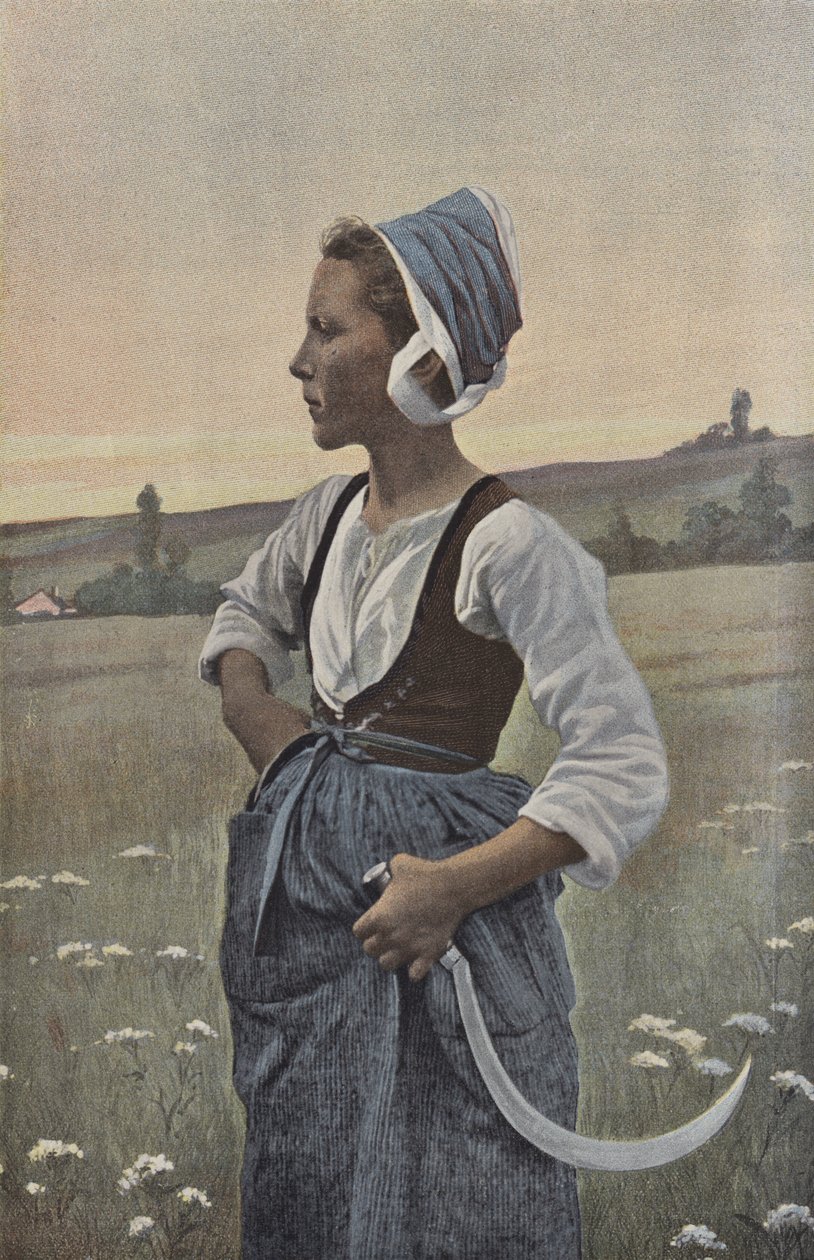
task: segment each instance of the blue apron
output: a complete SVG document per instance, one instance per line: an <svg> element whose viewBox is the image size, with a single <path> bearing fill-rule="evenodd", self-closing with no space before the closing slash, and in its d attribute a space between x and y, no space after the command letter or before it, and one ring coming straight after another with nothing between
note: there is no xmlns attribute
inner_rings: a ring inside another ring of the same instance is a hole
<svg viewBox="0 0 814 1260"><path fill-rule="evenodd" d="M362 950L350 927L369 905L360 883L365 869L402 851L438 860L488 839L513 822L532 789L523 779L483 767L450 775L380 764L331 727L296 740L272 765L245 810L230 821L227 909L220 962L232 1022L235 1088L246 1109L247 1129L242 1178L243 1260L579 1260L580 1238L575 1172L525 1143L499 1114L474 1067L457 1011L451 975L437 965L418 985L408 981L405 969L389 974ZM575 995L555 906L563 882L554 872L468 917L455 938L470 962L481 1005L498 1052L514 1081L531 1102L560 1124L574 1127L577 1101L577 1056L569 1018Z"/></svg>

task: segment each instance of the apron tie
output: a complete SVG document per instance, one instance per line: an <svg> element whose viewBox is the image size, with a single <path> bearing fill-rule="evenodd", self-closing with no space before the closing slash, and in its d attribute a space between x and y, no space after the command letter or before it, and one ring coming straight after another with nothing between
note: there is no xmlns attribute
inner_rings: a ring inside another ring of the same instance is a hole
<svg viewBox="0 0 814 1260"><path fill-rule="evenodd" d="M368 762L376 760L366 749L384 748L436 759L440 757L473 769L482 765L476 758L405 737L314 722L311 732L300 737L287 746L264 770L247 801L247 812L256 809L263 792L284 765L301 752L310 752L280 805L269 836L260 895L258 916L253 943L253 955L257 957L263 954L262 944L267 924L272 892L282 852L294 812L305 790L328 758L336 752L353 760Z"/></svg>

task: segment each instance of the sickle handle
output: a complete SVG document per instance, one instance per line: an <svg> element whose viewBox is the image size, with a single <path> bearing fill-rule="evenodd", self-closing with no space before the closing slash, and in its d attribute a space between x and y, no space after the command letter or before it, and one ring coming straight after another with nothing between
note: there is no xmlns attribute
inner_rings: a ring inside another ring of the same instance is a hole
<svg viewBox="0 0 814 1260"><path fill-rule="evenodd" d="M383 892L392 879L389 863L385 861L377 864L367 870L362 879L362 886L371 901L375 901Z"/></svg>

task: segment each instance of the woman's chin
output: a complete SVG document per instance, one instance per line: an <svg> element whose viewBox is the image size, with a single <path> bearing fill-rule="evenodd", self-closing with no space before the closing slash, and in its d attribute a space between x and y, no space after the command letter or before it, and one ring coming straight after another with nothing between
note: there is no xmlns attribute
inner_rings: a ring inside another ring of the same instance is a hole
<svg viewBox="0 0 814 1260"><path fill-rule="evenodd" d="M312 423L311 434L313 442L322 450L335 450L351 444L351 440L342 431L341 427L335 427L327 425L315 416Z"/></svg>
<svg viewBox="0 0 814 1260"><path fill-rule="evenodd" d="M345 444L337 434L317 421L312 424L311 434L313 442L322 450L330 450L337 449Z"/></svg>

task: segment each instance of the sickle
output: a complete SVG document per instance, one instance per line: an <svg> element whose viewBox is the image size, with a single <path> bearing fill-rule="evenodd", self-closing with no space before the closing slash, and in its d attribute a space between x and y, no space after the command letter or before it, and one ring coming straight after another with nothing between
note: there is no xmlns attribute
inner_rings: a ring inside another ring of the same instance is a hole
<svg viewBox="0 0 814 1260"><path fill-rule="evenodd" d="M722 1129L733 1114L744 1091L751 1068L751 1058L747 1059L735 1081L709 1108L693 1120L676 1129L652 1138L620 1141L591 1138L559 1126L535 1109L517 1089L501 1064L486 1026L474 988L468 961L451 942L439 961L452 974L462 1021L475 1063L490 1095L509 1124L528 1141L543 1152L575 1167L595 1170L624 1171L642 1170L670 1163L697 1149ZM365 873L362 884L369 893L380 895L392 877L387 863L379 863Z"/></svg>

